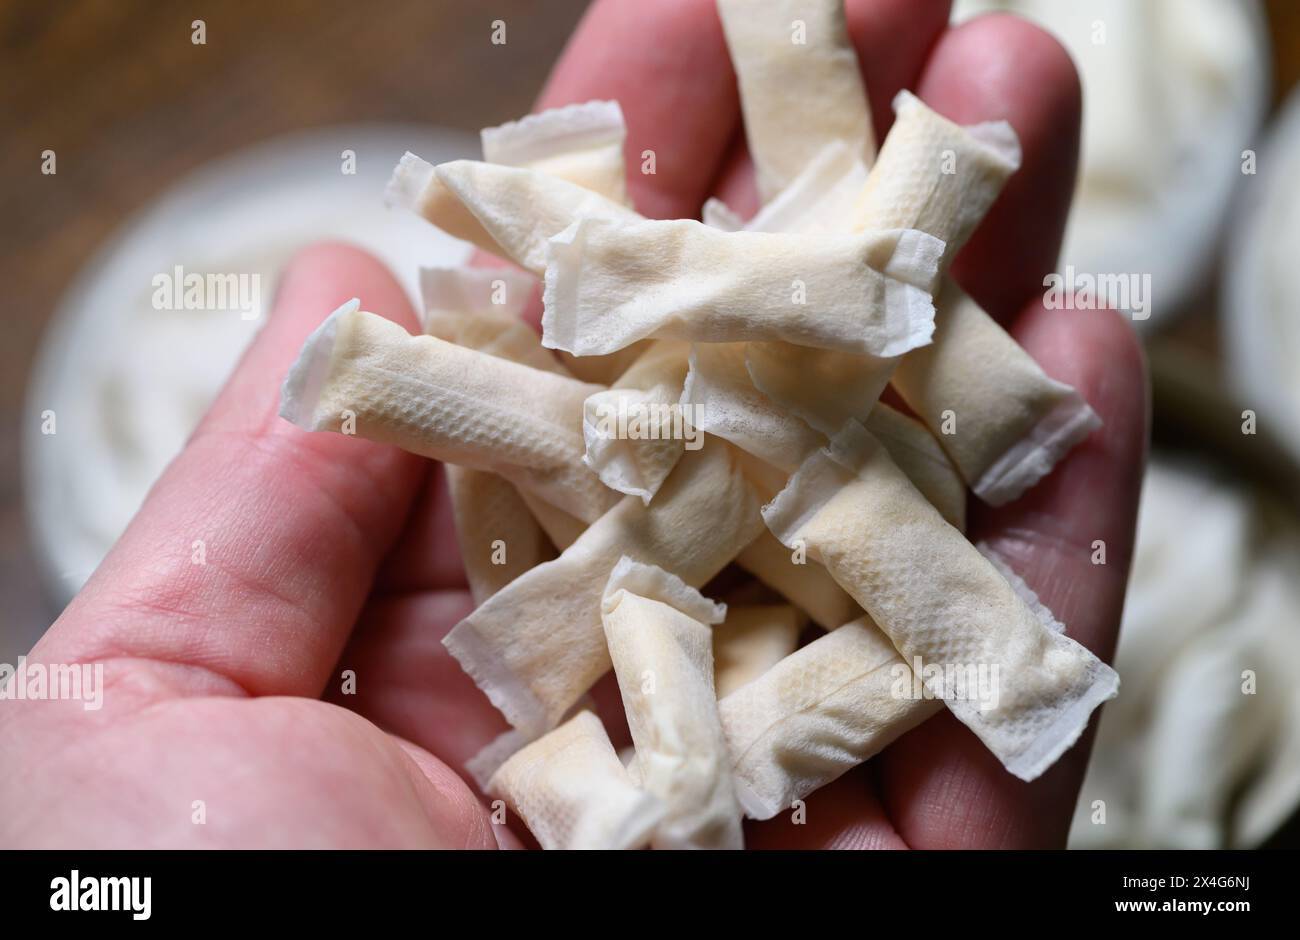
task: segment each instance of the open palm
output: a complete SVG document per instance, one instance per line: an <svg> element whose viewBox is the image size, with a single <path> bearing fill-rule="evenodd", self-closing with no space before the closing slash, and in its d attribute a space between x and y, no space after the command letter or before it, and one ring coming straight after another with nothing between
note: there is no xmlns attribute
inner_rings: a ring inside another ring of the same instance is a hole
<svg viewBox="0 0 1300 940"><path fill-rule="evenodd" d="M328 312L350 297L415 331L417 322L401 289L379 263L352 248L326 244L304 252L288 267L270 320L183 454L172 464L110 556L29 656L29 662L105 664L104 708L89 712L76 702L6 702L0 709L0 747L13 771L0 776L0 844L89 846L276 845L496 847L517 840L490 822L485 802L461 776L465 760L506 726L442 646L442 636L471 609L440 466L357 438L306 434L277 417L279 383L306 336ZM847 11L881 141L891 120L888 104L904 86L960 124L1005 118L1021 136L1023 165L953 267L954 277L1036 357L1048 374L1076 387L1106 424L1023 498L996 511L972 504L971 537L991 540L1081 643L1108 660L1114 646L1126 579L1146 437L1146 390L1141 353L1130 328L1110 312L1045 311L1041 302L1043 276L1055 265L1074 182L1081 104L1075 69L1060 45L1022 20L991 15L950 30L942 0L848 0ZM542 108L597 98L619 100L628 123L629 194L647 217L696 217L703 199L716 194L741 212L757 208L733 76L712 0L643 3L597 0L571 41L539 103ZM1061 847L1086 762L1088 738L1032 785L1014 779L970 732L944 712L809 799L802 825L783 818L746 827L750 846ZM639 172L646 149L656 153L656 174ZM1091 563L1096 540L1106 543L1107 565Z"/></svg>

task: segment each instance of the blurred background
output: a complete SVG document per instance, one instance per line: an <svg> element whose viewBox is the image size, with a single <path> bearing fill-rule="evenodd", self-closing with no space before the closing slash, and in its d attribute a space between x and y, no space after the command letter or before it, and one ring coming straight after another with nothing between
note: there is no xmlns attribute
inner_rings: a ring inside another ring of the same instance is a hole
<svg viewBox="0 0 1300 940"><path fill-rule="evenodd" d="M582 0L496 0L488 9L474 0L276 3L11 0L0 6L0 204L9 223L0 230L0 274L11 304L0 367L0 662L12 663L31 646L92 570L190 430L259 323L279 266L297 247L323 236L349 238L387 259L412 290L416 264L457 263L466 248L381 205L382 186L401 151L409 148L434 161L477 155L477 130L525 114L586 5ZM1075 55L1085 83L1084 159L1061 271L1150 276L1149 317L1139 322L1153 365L1156 445L1143 502L1137 558L1118 658L1125 693L1107 708L1070 841L1073 846L1300 846L1300 682L1300 411L1300 293L1291 279L1300 248L1300 3L1282 0L957 0L954 20L996 7L1020 12L1052 30ZM154 303L154 276L233 271L255 274L243 311L163 310ZM493 19L507 22L509 60L488 40Z"/></svg>

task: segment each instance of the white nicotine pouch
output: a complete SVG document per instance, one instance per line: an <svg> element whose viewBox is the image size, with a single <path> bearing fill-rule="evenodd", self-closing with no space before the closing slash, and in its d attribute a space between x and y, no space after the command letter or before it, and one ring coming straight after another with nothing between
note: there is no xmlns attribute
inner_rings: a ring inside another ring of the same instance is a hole
<svg viewBox="0 0 1300 940"><path fill-rule="evenodd" d="M717 6L740 91L745 130L761 198L766 203L784 189L827 144L838 141L847 145L864 163L870 163L874 148L874 135L868 103L857 57L847 33L842 0L718 0Z"/></svg>
<svg viewBox="0 0 1300 940"><path fill-rule="evenodd" d="M633 783L594 713L584 710L562 725L520 749L501 766L488 782L488 794L505 800L509 808L520 816L544 849L636 849L645 847L664 815L663 803Z"/></svg>
<svg viewBox="0 0 1300 940"><path fill-rule="evenodd" d="M770 468L765 484L772 494L784 486L786 475L795 471L805 459L828 441L846 423L840 400L830 391L817 389L799 393L804 405L802 417L779 405L754 385L750 357L755 344L698 344L692 347L688 374L682 393L683 405L692 409L700 429L729 441ZM946 453L923 424L879 402L870 408L864 424L884 444L898 466L952 525L964 530L966 494L964 484ZM798 369L805 361L795 355L792 368L778 367L781 385L791 389L799 383ZM853 618L845 617L825 626L832 627Z"/></svg>
<svg viewBox="0 0 1300 940"><path fill-rule="evenodd" d="M984 742L1010 772L1024 780L1034 780L1078 739L1095 707L1117 694L1119 676L1084 647L1047 626L1042 615L961 532L949 525L900 471L883 447L862 427L849 424L828 447L811 456L763 513L770 529L785 545L801 544L870 615L933 694Z"/></svg>
<svg viewBox="0 0 1300 940"><path fill-rule="evenodd" d="M853 214L853 229L913 228L930 234L946 243L939 271L945 272L957 252L962 248L1000 193L1007 179L1020 166L1021 154L1017 135L1005 120L969 126L959 125L934 112L909 91L900 91L894 101L895 121L858 197Z"/></svg>
<svg viewBox="0 0 1300 940"><path fill-rule="evenodd" d="M747 816L757 819L770 819L869 758L944 707L939 701L915 694L912 672L889 640L867 616L845 624L791 654L752 681L727 694L718 702L722 725L730 748L737 791Z"/></svg>
<svg viewBox="0 0 1300 940"><path fill-rule="evenodd" d="M619 377L610 389L595 393L584 402L583 433L586 450L582 461L612 490L639 497L648 504L687 448L695 451L703 445L702 433L692 425L688 411L679 402L688 367L688 344L672 340L652 341L642 355Z"/></svg>
<svg viewBox="0 0 1300 940"><path fill-rule="evenodd" d="M936 300L936 336L933 345L913 351L901 360L891 380L898 393L930 427L976 496L989 505L1000 506L1017 498L1047 474L1074 447L1101 425L1100 419L1074 388L1049 377L1016 342L950 279L945 281Z"/></svg>
<svg viewBox="0 0 1300 940"><path fill-rule="evenodd" d="M483 158L486 162L533 169L576 184L620 203L627 203L623 147L626 136L624 117L617 101L598 100L546 110L481 132Z"/></svg>
<svg viewBox="0 0 1300 940"><path fill-rule="evenodd" d="M623 220L641 219L635 211L594 191L540 171L469 160L452 161L436 167L408 152L395 170L385 195L389 204L407 208L445 232L490 253L511 260L540 277L545 269L545 240L568 226L575 218L596 217Z"/></svg>
<svg viewBox="0 0 1300 940"><path fill-rule="evenodd" d="M458 544L468 583L475 603L479 604L518 577L540 564L554 558L557 552L513 484L493 472L445 464L446 474Z"/></svg>
<svg viewBox="0 0 1300 940"><path fill-rule="evenodd" d="M575 216L564 211L582 209L639 218L626 204L625 167L621 148L626 131L618 103L597 101L550 110L481 132L485 163L459 160L447 165L446 173L408 151L398 163L386 188L385 202L414 212L445 232L499 257L514 257L512 251L527 252L518 227L505 221L506 238L500 241L502 215L492 212L494 201L517 199L522 191L531 191L539 200L523 208L538 215L519 215L519 220L563 218L565 223L541 235L541 241L563 228ZM473 171L494 164L512 172ZM480 214L485 213L498 224L485 226Z"/></svg>
<svg viewBox="0 0 1300 940"><path fill-rule="evenodd" d="M531 178L530 186L547 191L551 199L576 206L583 205L603 218L641 218L634 213L621 214L619 207L630 207L626 189L626 164L623 152L626 129L621 109L616 101L594 101L547 110L495 128L482 130L484 161L537 171L543 176ZM609 386L645 351L645 344L637 344L606 356L574 357L562 352L557 356L575 378ZM558 195L546 186L545 177L553 177L597 194L605 199L583 204L574 190L560 187ZM469 197L480 212L490 212L494 195L508 191L508 186L494 188L490 180L483 190ZM508 241L518 251L529 253L528 240L517 236ZM559 230L546 229L544 238ZM556 214L551 220L564 218Z"/></svg>
<svg viewBox="0 0 1300 940"><path fill-rule="evenodd" d="M456 268L421 268L420 279L423 308L421 320L424 334L535 368L563 375L567 372L550 351L541 346L540 335L521 317L538 284L537 279L527 273L503 267L481 268L460 267Z"/></svg>
<svg viewBox="0 0 1300 940"><path fill-rule="evenodd" d="M358 300L337 309L309 338L283 385L280 415L310 431L331 430L393 445L425 457L494 472L584 521L595 521L620 498L581 463L583 448L580 423L583 401L599 388L427 336L411 336L398 324L359 309Z"/></svg>
<svg viewBox="0 0 1300 940"><path fill-rule="evenodd" d="M623 557L614 568L605 587L601 609L605 634L635 748L636 775L644 789L662 801L666 811L650 842L654 849L743 849L740 808L733 787L728 750L719 721L713 671L712 632L708 625L722 621L727 607L712 603L672 573Z"/></svg>
<svg viewBox="0 0 1300 940"><path fill-rule="evenodd" d="M592 217L578 220L549 240L544 292L543 344L579 355L607 354L649 336L711 343L768 340L894 357L929 341L933 328L932 297L943 242L923 233L905 229L843 234L807 235L721 231L692 220L617 222Z"/></svg>
<svg viewBox="0 0 1300 940"><path fill-rule="evenodd" d="M1094 413L1073 388L1049 378L1032 358L950 279L945 278L936 295L934 343L910 353L898 363L891 379L896 390L939 439L975 495L993 506L1015 499L1045 475L1067 452L1101 424ZM858 201L855 225L868 229L890 226L914 227L945 240L943 271L969 238L1021 161L1018 139L1005 121L962 127L935 113L909 92L901 92L895 100L896 120Z"/></svg>
<svg viewBox="0 0 1300 940"><path fill-rule="evenodd" d="M533 735L555 726L572 706L611 666L601 618L601 596L610 571L624 555L646 564L671 567L684 581L698 588L715 575L764 529L757 497L724 441L710 441L700 450L686 453L649 506L636 497L628 497L584 531L558 558L531 569L488 599L444 638L445 647L513 726Z"/></svg>
<svg viewBox="0 0 1300 940"><path fill-rule="evenodd" d="M458 267L454 268L423 268L420 272L424 331L429 335L492 355L563 375L563 370L551 354L541 346L538 334L519 318L537 283L531 275L510 269ZM448 464L444 466L462 560L472 595L478 604L530 568L555 556L550 542L515 486L494 472Z"/></svg>
<svg viewBox="0 0 1300 940"><path fill-rule="evenodd" d="M578 218L630 223L643 219L634 210L585 187L536 170L468 160L460 160L442 164L433 169L438 185L450 192L477 221L490 240L489 251L511 260L539 277L544 273L547 262L547 241L570 226Z"/></svg>
<svg viewBox="0 0 1300 940"><path fill-rule="evenodd" d="M796 650L800 632L808 619L801 611L789 604L728 606L725 620L713 628L714 687L718 699L757 678Z"/></svg>

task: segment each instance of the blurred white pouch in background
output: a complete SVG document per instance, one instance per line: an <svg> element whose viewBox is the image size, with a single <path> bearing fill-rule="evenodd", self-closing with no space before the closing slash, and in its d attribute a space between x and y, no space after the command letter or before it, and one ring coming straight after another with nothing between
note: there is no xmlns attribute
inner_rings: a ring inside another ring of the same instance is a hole
<svg viewBox="0 0 1300 940"><path fill-rule="evenodd" d="M1071 848L1132 847L1167 848L1256 846L1271 835L1300 804L1300 693L1291 674L1300 659L1300 627L1294 613L1300 606L1300 538L1292 522L1267 526L1248 492L1195 465L1157 456L1149 467L1139 514L1138 539L1115 666L1125 677L1125 692L1105 709L1068 840Z"/></svg>
<svg viewBox="0 0 1300 940"><path fill-rule="evenodd" d="M1151 326L1184 302L1208 279L1224 213L1241 173L1243 151L1252 148L1269 101L1269 45L1261 5L1253 0L1095 0L1086 3L1055 0L956 0L952 16L954 23L994 9L1020 14L1051 31L1070 52L1080 70L1085 94L1080 173L1060 264L1089 275L1150 275L1149 319L1136 320Z"/></svg>
<svg viewBox="0 0 1300 940"><path fill-rule="evenodd" d="M1259 757L1271 734L1270 711L1287 700L1289 680L1270 673L1271 664L1266 658L1268 634L1288 612L1294 599L1286 583L1295 573L1263 569L1246 584L1241 603L1229 618L1194 641L1179 657L1160 686L1147 745L1143 750L1143 786L1139 795L1146 841L1165 848L1214 849L1226 844L1227 810L1234 791ZM1259 674L1258 687L1249 692L1247 674Z"/></svg>
<svg viewBox="0 0 1300 940"><path fill-rule="evenodd" d="M30 422L24 433L25 487L36 549L50 590L61 604L77 591L131 519L150 486L183 445L270 309L279 269L299 248L321 240L344 240L371 251L387 263L415 301L415 270L421 264L459 264L468 248L411 216L386 210L379 198L395 157L413 143L441 161L474 152L473 138L458 132L414 125L360 125L325 129L274 139L212 162L184 178L115 235L86 266L61 301L42 344L26 401ZM257 303L199 310L175 304L178 267L180 276L243 276ZM42 433L45 413L55 415L56 433Z"/></svg>

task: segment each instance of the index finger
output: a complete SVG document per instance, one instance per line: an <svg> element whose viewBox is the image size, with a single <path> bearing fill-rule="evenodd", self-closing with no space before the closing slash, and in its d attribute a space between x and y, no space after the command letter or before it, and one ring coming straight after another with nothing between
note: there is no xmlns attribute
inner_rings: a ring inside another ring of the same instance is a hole
<svg viewBox="0 0 1300 940"><path fill-rule="evenodd" d="M614 0L598 0L584 17L557 64L536 106L541 109L594 99L615 99L621 104L627 125L627 186L636 209L651 218L695 218L716 174L739 118L737 91L714 0L659 0L645 4ZM644 172L652 156L654 172Z"/></svg>

